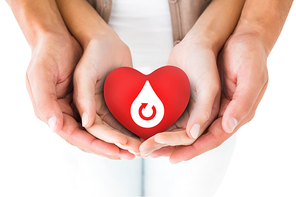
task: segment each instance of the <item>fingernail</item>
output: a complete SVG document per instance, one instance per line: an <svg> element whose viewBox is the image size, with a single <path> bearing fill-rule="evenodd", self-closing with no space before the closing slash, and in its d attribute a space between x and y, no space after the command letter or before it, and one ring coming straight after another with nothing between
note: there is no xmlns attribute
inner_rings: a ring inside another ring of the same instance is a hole
<svg viewBox="0 0 296 197"><path fill-rule="evenodd" d="M121 160L128 160L128 158L124 156L119 156Z"/></svg>
<svg viewBox="0 0 296 197"><path fill-rule="evenodd" d="M161 157L160 155L150 155L151 158L155 159Z"/></svg>
<svg viewBox="0 0 296 197"><path fill-rule="evenodd" d="M56 123L57 121L55 117L51 117L48 121L48 123L51 129L54 130L55 126L56 126Z"/></svg>
<svg viewBox="0 0 296 197"><path fill-rule="evenodd" d="M88 124L89 120L89 118L87 112L84 112L82 116L82 126L84 127Z"/></svg>
<svg viewBox="0 0 296 197"><path fill-rule="evenodd" d="M120 148L125 149L126 149L124 144L120 143L116 143L114 144Z"/></svg>
<svg viewBox="0 0 296 197"><path fill-rule="evenodd" d="M149 156L152 158L158 158L162 156L158 154L153 154L153 153Z"/></svg>
<svg viewBox="0 0 296 197"><path fill-rule="evenodd" d="M142 154L142 158L148 158L151 154L151 152L143 155Z"/></svg>
<svg viewBox="0 0 296 197"><path fill-rule="evenodd" d="M238 123L238 122L235 118L231 117L228 121L228 126L229 130L225 132L229 133L232 133L237 125Z"/></svg>
<svg viewBox="0 0 296 197"><path fill-rule="evenodd" d="M160 138L160 140L157 134L154 138L154 141L159 144L165 144L168 143L162 140L164 139Z"/></svg>
<svg viewBox="0 0 296 197"><path fill-rule="evenodd" d="M190 132L191 136L195 139L197 139L198 136L200 131L200 125L198 124L194 124L191 129Z"/></svg>
<svg viewBox="0 0 296 197"><path fill-rule="evenodd" d="M177 159L175 160L170 160L170 163L173 164L177 164L183 161L182 159Z"/></svg>
<svg viewBox="0 0 296 197"><path fill-rule="evenodd" d="M141 157L140 153L137 153L133 151L129 150L128 151L133 154L137 157Z"/></svg>

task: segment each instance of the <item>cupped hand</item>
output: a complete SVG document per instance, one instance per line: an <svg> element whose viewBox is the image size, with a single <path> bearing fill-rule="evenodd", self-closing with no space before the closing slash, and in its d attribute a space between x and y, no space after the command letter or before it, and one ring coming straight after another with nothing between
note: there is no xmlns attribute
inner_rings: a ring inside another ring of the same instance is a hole
<svg viewBox="0 0 296 197"><path fill-rule="evenodd" d="M117 146L105 142L98 139L81 128L81 124L79 121L79 116L76 109L73 104L73 85L72 81L73 77L73 73L77 63L81 56L82 50L77 41L69 35L59 34L45 34L32 49L32 57L27 70L26 81L26 86L32 102L36 116L50 126L52 130L72 145L76 146L82 150L104 156L114 159L127 158L133 158L130 154L119 150Z"/></svg>
<svg viewBox="0 0 296 197"><path fill-rule="evenodd" d="M219 75L216 62L216 55L210 47L200 43L195 43L185 40L174 47L171 53L168 61L168 65L173 65L182 69L187 75L189 79L191 88L191 97L188 106L180 118L165 132L159 133L145 141L140 148L142 156L146 157L150 155L154 157L161 156L169 156L172 152L177 150L186 145L192 144L206 129L216 117L218 115L220 98L220 84Z"/></svg>
<svg viewBox="0 0 296 197"><path fill-rule="evenodd" d="M130 51L126 44L123 43L117 35L114 32L109 34L96 37L89 42L85 48L83 55L77 66L74 76L74 101L82 119L82 125L89 133L107 143L117 145L121 151L125 151L127 156L131 157L135 155L139 154L140 139L126 129L112 116L105 103L103 93L103 89L104 81L108 73L114 69L121 66L132 67L132 60ZM128 151L133 154L128 155Z"/></svg>
<svg viewBox="0 0 296 197"><path fill-rule="evenodd" d="M46 123L56 132L62 129L64 125L63 122L63 109L60 105L60 101L66 98L67 96L73 89L71 83L74 69L81 55L81 48L75 39L69 35L54 33L49 33L42 36L32 48L32 57L27 69L26 78L26 85L37 117Z"/></svg>
<svg viewBox="0 0 296 197"><path fill-rule="evenodd" d="M220 75L222 83L222 91L220 109L218 118L213 122L204 134L197 139L195 143L189 146L182 147L176 150L168 149L162 151L162 154L168 154L172 163L176 163L181 161L188 160L192 158L219 146L238 130L242 126L251 120L254 116L257 108L266 90L268 82L267 59L268 54L265 51L262 40L254 34L242 34L240 35L233 35L227 42L219 55L218 62Z"/></svg>

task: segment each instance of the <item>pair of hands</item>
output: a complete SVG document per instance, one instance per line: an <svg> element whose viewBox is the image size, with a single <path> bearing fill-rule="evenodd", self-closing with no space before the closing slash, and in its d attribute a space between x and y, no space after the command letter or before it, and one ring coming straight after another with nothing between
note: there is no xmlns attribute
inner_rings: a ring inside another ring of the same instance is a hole
<svg viewBox="0 0 296 197"><path fill-rule="evenodd" d="M103 97L103 81L109 72L119 66L133 66L129 49L116 35L103 37L90 41L83 51L77 41L69 35L47 35L37 44L33 51L33 56L27 71L27 87L37 116L46 123L59 135L71 144L85 151L112 159L133 159L135 155L146 157L170 156L170 162L175 163L192 158L218 146L226 140L240 127L251 120L267 86L267 71L266 64L267 54L265 54L262 42L256 35L243 34L238 36L234 34L227 42L219 55L215 54L211 48L201 44L191 43L185 39L173 49L168 61L169 65L179 66L188 75L191 86L191 98L187 109L177 122L166 132L160 133L145 141L133 135L117 122L106 107ZM82 121L83 128L79 122Z"/></svg>

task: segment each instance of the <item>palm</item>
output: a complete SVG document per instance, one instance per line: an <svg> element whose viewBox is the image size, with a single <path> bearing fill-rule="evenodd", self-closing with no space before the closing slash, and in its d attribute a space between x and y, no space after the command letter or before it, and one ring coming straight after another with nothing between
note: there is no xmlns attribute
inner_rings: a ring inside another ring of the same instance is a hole
<svg viewBox="0 0 296 197"><path fill-rule="evenodd" d="M222 84L222 98L220 116L224 115L223 120L223 127L226 131L228 126L226 120L232 115L235 108L239 111L247 111L246 115L242 117L241 125L245 124L253 118L256 109L267 87L268 77L267 66L267 55L263 47L259 41L257 42L255 38L251 35L245 35L241 36L234 36L227 42L219 57L220 66L219 67ZM254 100L250 100L249 98L254 98Z"/></svg>
<svg viewBox="0 0 296 197"><path fill-rule="evenodd" d="M140 139L127 130L112 116L105 103L103 93L103 89L104 81L108 73L117 67L124 66L132 67L131 55L129 49L122 41L108 38L92 41L87 47L75 71L74 78L74 98L75 104L79 110L80 114L83 118L84 111L88 111L89 117L89 122L85 127L87 131L97 138L105 142L118 145L122 148L121 144L126 145L124 148L134 152L138 152L138 148L140 144Z"/></svg>
<svg viewBox="0 0 296 197"><path fill-rule="evenodd" d="M262 47L252 36L246 35L230 38L219 55L218 62L222 87L220 108L218 118L214 121L203 135L193 144L191 146L183 147L173 152L170 151L171 161L176 162L184 160L188 160L203 153L219 146L233 134L224 131L228 129L227 120L231 115L238 112L242 112L242 119L235 130L249 121L253 118L256 109L259 103L262 98L267 86L267 78L266 55Z"/></svg>
<svg viewBox="0 0 296 197"><path fill-rule="evenodd" d="M196 140L188 135L188 130L197 122L201 125L200 134L207 128L217 115L219 110L220 86L218 72L216 62L216 58L213 51L207 49L202 46L196 45L189 45L189 47L185 44L180 43L179 45L175 46L170 56L168 63L170 65L174 65L180 67L187 75L189 79L191 87L191 97L187 108L179 119L175 123L175 124L168 129L169 132L160 133L149 139L145 142L140 147L143 152L153 152L152 156L165 155L171 155L173 151L177 150L185 145L190 145Z"/></svg>
<svg viewBox="0 0 296 197"><path fill-rule="evenodd" d="M57 35L52 35L41 40L33 50L32 60L27 70L27 87L37 116L46 123L53 114L57 117L57 122L54 130L64 139L71 144L74 145L83 150L114 159L120 159L120 152L117 146L103 142L82 129L79 116L77 112L76 108L73 104L73 85L72 83L73 73L77 63L81 56L82 50L76 40L72 37ZM122 154L126 154L124 151Z"/></svg>
<svg viewBox="0 0 296 197"><path fill-rule="evenodd" d="M204 51L197 48L192 50L192 54L186 51L186 55L180 55L180 50L176 48L174 52L179 56L172 54L170 61L169 59L169 64L178 65L182 70L186 72L190 81L191 87L191 95L190 100L188 106L180 118L168 131L174 132L175 131L186 130L187 125L191 115L193 115L193 111L196 110L196 103L199 98L199 96L202 97L210 87L213 82L213 73L216 69L215 56L212 51ZM204 126L204 128L207 128L217 115L219 110L219 99L215 99L213 106L213 109L207 122ZM213 70L209 69L208 70L209 66L213 68ZM190 145L193 141L189 142Z"/></svg>
<svg viewBox="0 0 296 197"><path fill-rule="evenodd" d="M81 49L75 39L61 36L59 35L52 35L45 38L40 41L37 46L33 49L32 58L27 70L27 78L26 82L27 88L32 100L35 110L36 114L39 118L45 122L47 122L49 117L44 116L48 110L53 110L46 108L46 102L52 102L52 100L57 101L57 100L66 98L69 93L73 89L71 84L73 72L81 53ZM50 106L50 108L55 108L55 110L60 111L60 107L56 104L54 106ZM46 96L49 94L49 97Z"/></svg>

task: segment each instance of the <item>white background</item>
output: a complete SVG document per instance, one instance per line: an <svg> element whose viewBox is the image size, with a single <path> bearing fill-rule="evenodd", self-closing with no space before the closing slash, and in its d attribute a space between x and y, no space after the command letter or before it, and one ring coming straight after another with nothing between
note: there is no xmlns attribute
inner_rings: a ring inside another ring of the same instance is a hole
<svg viewBox="0 0 296 197"><path fill-rule="evenodd" d="M238 139L231 163L224 180L216 197L238 197L250 196L254 197L269 196L296 197L296 173L296 87L296 7L294 3L281 34L268 60L269 76L269 86L258 108L255 118L239 130ZM64 182L57 177L59 171L65 170L59 166L63 162L63 158L59 158L60 151L74 148L51 132L49 128L35 117L30 100L25 87L25 72L30 59L30 49L18 25L5 1L1 0L0 5L0 93L0 121L1 125L0 132L0 196L16 196L12 194L28 191L33 186L29 184L31 179L39 179L44 182L44 187L36 188L50 193L49 184L57 181L63 187ZM41 178L46 173L47 180Z"/></svg>

